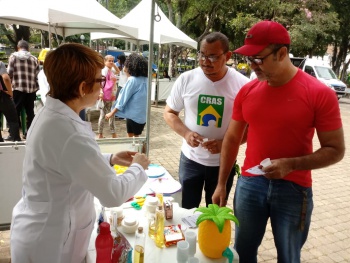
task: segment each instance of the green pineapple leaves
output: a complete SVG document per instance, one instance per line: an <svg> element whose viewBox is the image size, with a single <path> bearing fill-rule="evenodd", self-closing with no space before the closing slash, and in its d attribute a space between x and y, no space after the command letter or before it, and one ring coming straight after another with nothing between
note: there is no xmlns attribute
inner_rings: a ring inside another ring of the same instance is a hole
<svg viewBox="0 0 350 263"><path fill-rule="evenodd" d="M217 226L220 233L222 233L224 226L226 220L230 220L235 222L239 226L239 222L237 218L232 214L233 210L227 207L220 207L216 204L209 204L209 206L207 207L200 207L195 210L196 211L202 212L202 213L198 218L196 222L197 227L201 222L202 222L206 220L210 220L214 222Z"/></svg>

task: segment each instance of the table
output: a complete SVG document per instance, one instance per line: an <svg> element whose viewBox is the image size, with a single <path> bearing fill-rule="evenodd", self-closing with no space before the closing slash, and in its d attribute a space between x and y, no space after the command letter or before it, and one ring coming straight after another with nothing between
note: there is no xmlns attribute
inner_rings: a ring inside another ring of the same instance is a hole
<svg viewBox="0 0 350 263"><path fill-rule="evenodd" d="M24 159L25 151L25 142L7 142L1 143L0 150L0 165L1 169L0 182L0 228L9 229L12 217L12 212L13 208L22 197L22 172L23 168L22 164Z"/></svg>
<svg viewBox="0 0 350 263"><path fill-rule="evenodd" d="M171 81L168 80L170 79L160 79L158 80L159 86L157 90L158 93L157 100L158 101L166 100L168 97L174 84L176 79L174 78L173 77ZM156 82L154 81L152 81L151 98L152 101L156 101Z"/></svg>
<svg viewBox="0 0 350 263"><path fill-rule="evenodd" d="M176 253L177 249L176 246L166 247L162 249L156 247L153 240L148 237L148 228L147 219L145 215L143 210L136 210L132 208L124 208L124 215L131 216L139 219L139 226L143 226L146 235L145 256L145 263L176 263ZM165 225L179 224L183 223L182 222L181 218L191 215L193 215L195 209L190 209L190 210L179 207L178 203L173 203L173 219L165 221ZM95 240L97 235L96 230L97 225L96 223L92 234L86 258L86 263L95 263L96 259ZM201 263L225 263L229 261L226 258L216 259L210 259L204 256L201 252L197 242L197 247L195 256L198 258ZM136 234L127 234L123 233L121 227L118 227L118 229L128 240L133 247ZM239 259L238 255L231 245L230 247L234 254L234 261L232 262L238 263ZM185 231L193 231L197 233L198 229L189 229ZM127 205L124 207L128 207Z"/></svg>

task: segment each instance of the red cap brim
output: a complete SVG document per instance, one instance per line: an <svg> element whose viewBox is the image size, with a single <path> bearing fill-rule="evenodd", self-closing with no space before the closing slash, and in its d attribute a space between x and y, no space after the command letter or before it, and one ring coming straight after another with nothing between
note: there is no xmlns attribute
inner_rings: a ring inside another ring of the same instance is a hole
<svg viewBox="0 0 350 263"><path fill-rule="evenodd" d="M258 54L259 53L269 45L267 44L263 45L245 45L233 51L235 53L240 54L246 56L253 56Z"/></svg>

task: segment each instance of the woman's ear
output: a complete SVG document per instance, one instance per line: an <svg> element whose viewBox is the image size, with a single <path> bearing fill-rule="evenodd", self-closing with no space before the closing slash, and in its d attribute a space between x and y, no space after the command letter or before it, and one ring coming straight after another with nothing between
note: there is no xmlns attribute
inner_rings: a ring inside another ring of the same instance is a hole
<svg viewBox="0 0 350 263"><path fill-rule="evenodd" d="M80 97L81 97L83 98L86 94L86 90L85 92L86 88L86 82L84 81L80 83L79 87L79 91Z"/></svg>

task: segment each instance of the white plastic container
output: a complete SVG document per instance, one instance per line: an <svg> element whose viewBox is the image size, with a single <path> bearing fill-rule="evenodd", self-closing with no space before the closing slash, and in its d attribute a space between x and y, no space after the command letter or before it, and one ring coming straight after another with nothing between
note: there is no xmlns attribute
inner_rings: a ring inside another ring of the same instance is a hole
<svg viewBox="0 0 350 263"><path fill-rule="evenodd" d="M132 234L130 233L135 233L137 229L139 224L138 222L135 218L131 217L125 217L122 222L122 231L125 233Z"/></svg>

